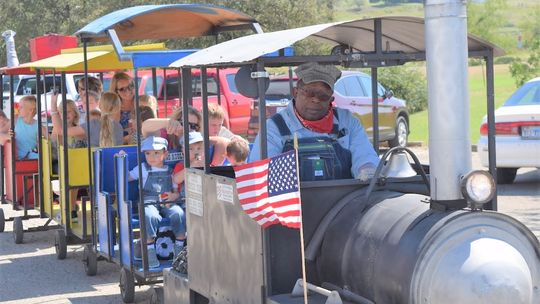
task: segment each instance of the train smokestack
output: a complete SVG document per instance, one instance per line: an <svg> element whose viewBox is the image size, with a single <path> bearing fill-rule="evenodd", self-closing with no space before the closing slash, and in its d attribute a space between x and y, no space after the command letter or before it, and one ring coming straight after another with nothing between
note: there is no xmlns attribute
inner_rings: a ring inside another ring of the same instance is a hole
<svg viewBox="0 0 540 304"><path fill-rule="evenodd" d="M7 62L7 66L10 67L14 67L19 65L19 61L17 55L14 38L16 34L16 32L12 30L7 30L2 33L2 37L3 37L6 43Z"/></svg>
<svg viewBox="0 0 540 304"><path fill-rule="evenodd" d="M468 54L466 0L425 0L425 35L428 87L429 125L429 146L431 197L435 203L440 202L448 208L459 208L467 206L460 191L460 179L471 170L471 160L469 126L468 66L467 62Z"/></svg>

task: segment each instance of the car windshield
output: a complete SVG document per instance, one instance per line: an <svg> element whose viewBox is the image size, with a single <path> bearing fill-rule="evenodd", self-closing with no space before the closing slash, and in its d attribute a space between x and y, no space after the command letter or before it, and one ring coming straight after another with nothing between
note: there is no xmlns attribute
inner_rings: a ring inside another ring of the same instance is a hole
<svg viewBox="0 0 540 304"><path fill-rule="evenodd" d="M284 99L291 100L291 94L289 80L287 79L273 79L275 80L271 80L268 88L266 92L266 100L282 100ZM294 80L293 83L293 87L296 86L296 80Z"/></svg>
<svg viewBox="0 0 540 304"><path fill-rule="evenodd" d="M534 82L529 82L525 84L521 87L505 102L504 106L508 106L531 105L540 105L540 81L532 81Z"/></svg>

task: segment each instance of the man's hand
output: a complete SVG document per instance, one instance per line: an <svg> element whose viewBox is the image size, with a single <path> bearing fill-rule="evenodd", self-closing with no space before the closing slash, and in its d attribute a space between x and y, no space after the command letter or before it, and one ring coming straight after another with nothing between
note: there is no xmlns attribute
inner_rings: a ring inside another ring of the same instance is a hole
<svg viewBox="0 0 540 304"><path fill-rule="evenodd" d="M373 178L374 174L375 174L376 168L373 164L369 163L368 163L364 165L359 169L359 173L357 177L356 178L363 182L367 181L372 178Z"/></svg>

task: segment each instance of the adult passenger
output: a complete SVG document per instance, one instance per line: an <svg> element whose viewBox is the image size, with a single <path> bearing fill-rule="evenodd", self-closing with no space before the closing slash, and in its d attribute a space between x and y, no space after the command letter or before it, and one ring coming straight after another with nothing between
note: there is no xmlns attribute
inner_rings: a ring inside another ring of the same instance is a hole
<svg viewBox="0 0 540 304"><path fill-rule="evenodd" d="M123 72L118 72L120 73L115 73L111 81L110 87L109 91L118 94L121 100L120 124L121 124L124 130L124 143L128 143L130 140L133 127L129 125L129 122L132 117L132 113L134 113L135 97L135 86L133 80L127 73Z"/></svg>
<svg viewBox="0 0 540 304"><path fill-rule="evenodd" d="M364 129L359 120L354 117L349 110L332 107L334 84L342 74L338 69L332 66L310 62L300 65L295 71L298 77L297 85L293 90L293 99L285 109L277 113L267 120L267 137L268 157L274 156L293 149L293 135L297 134L299 141L299 160L301 180L319 180L357 178L365 181L372 176L380 160L369 141ZM250 161L260 160L260 133L256 138L250 157Z"/></svg>

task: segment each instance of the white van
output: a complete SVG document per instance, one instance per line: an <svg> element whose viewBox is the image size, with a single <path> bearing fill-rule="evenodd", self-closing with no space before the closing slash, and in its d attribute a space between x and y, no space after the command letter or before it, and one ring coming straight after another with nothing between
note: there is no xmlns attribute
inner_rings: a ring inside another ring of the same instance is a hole
<svg viewBox="0 0 540 304"><path fill-rule="evenodd" d="M41 92L47 92L41 98L41 108L42 112L50 112L50 97L54 88L56 88L60 93L61 85L61 77L59 73L58 75L45 75L44 77L45 81L41 80L40 82ZM15 100L16 108L19 101L24 95L36 95L36 79L35 75L24 75L19 76L19 80L15 88ZM80 73L81 74L66 74L66 83L64 87L66 88L66 98L71 99L76 101L79 98L76 85L78 80L84 77L84 74ZM8 118L10 114L9 89L8 85L8 90L3 92L5 96L6 94L8 98L4 98L4 110Z"/></svg>

